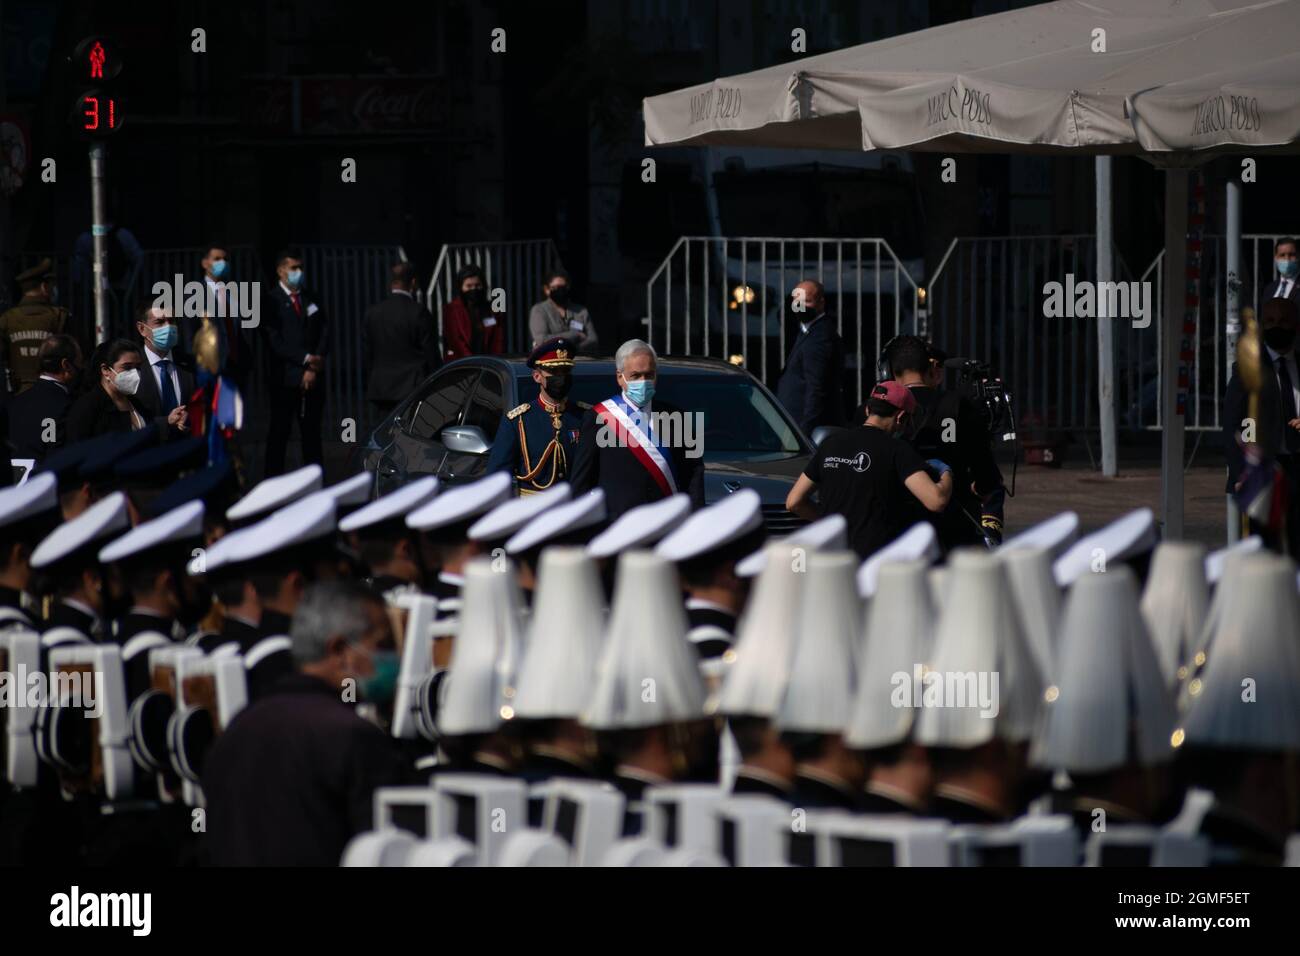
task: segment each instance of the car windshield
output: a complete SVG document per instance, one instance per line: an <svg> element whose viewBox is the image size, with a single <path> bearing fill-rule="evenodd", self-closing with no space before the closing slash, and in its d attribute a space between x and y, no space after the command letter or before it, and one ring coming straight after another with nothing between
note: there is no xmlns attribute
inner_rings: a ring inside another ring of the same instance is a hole
<svg viewBox="0 0 1300 956"><path fill-rule="evenodd" d="M683 374L674 373L660 376L653 405L654 410L700 411L703 415L703 457L706 462L776 458L802 454L804 450L795 431L769 397L747 377L731 375ZM593 404L610 397L616 388L612 377L579 374L574 377L572 399ZM537 387L529 377L518 382L522 401L536 398Z"/></svg>

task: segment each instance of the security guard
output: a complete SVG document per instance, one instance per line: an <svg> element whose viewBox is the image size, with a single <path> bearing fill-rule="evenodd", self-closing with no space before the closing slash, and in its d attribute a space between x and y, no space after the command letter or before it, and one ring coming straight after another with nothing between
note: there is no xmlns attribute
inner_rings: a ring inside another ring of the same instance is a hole
<svg viewBox="0 0 1300 956"><path fill-rule="evenodd" d="M50 259L46 258L36 265L18 275L17 279L22 291L22 300L0 316L0 355L4 360L9 373L9 387L13 394L19 394L38 380L40 376L38 353L41 344L48 336L68 331L69 311L53 304L54 292L54 273Z"/></svg>
<svg viewBox="0 0 1300 956"><path fill-rule="evenodd" d="M545 340L530 353L527 363L540 390L536 400L519 405L506 413L505 420L498 429L488 462L488 473L510 468L519 496L534 494L568 478L572 459L576 454L582 411L568 407L567 397L571 388L574 351L572 341L562 336L554 336ZM577 403L580 410L588 407L583 403Z"/></svg>

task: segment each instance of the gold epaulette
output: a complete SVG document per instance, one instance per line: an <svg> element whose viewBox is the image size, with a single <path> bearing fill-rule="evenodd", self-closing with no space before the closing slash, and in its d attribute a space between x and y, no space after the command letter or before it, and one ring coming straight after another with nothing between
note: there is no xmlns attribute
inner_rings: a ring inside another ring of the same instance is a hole
<svg viewBox="0 0 1300 956"><path fill-rule="evenodd" d="M507 417L509 420L513 420L530 408L531 403L524 403L507 412Z"/></svg>

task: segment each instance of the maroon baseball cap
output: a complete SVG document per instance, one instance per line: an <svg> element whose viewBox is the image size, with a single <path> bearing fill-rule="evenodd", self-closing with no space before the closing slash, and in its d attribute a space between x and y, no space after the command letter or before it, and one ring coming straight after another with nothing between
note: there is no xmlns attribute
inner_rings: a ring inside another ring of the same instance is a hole
<svg viewBox="0 0 1300 956"><path fill-rule="evenodd" d="M872 398L881 399L910 414L916 409L916 401L908 387L892 380L888 380L877 383L870 394Z"/></svg>

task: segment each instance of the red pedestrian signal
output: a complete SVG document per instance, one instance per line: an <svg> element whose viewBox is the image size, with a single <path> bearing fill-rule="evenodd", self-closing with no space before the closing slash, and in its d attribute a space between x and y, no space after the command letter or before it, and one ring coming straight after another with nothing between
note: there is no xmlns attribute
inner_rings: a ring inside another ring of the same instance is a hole
<svg viewBox="0 0 1300 956"><path fill-rule="evenodd" d="M124 67L120 53L115 43L107 37L93 36L80 41L69 58L78 95L69 118L75 129L87 136L96 137L111 135L122 126L125 116L121 98L116 91L116 79Z"/></svg>
<svg viewBox="0 0 1300 956"><path fill-rule="evenodd" d="M89 37L79 42L70 59L73 69L75 81L79 83L98 83L116 78L123 66L116 45L106 37Z"/></svg>

